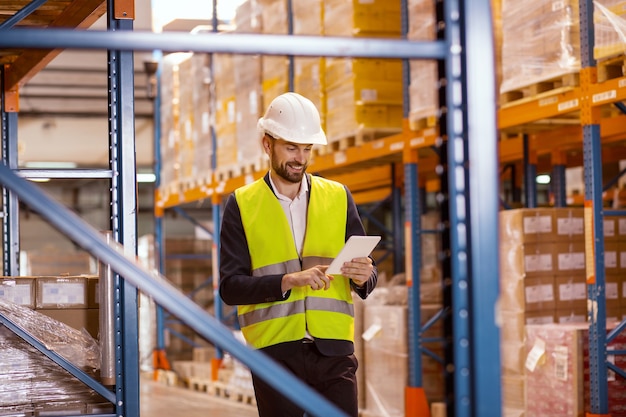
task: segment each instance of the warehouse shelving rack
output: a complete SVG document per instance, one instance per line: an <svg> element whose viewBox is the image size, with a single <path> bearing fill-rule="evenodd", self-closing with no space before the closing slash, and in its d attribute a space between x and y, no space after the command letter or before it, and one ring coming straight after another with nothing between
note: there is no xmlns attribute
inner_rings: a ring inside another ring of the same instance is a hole
<svg viewBox="0 0 626 417"><path fill-rule="evenodd" d="M594 58L594 5L592 0L581 0L579 4L580 26L580 51L581 65L579 86L549 91L536 96L505 104L499 110L499 126L501 130L520 132L519 136L500 141L500 160L502 164L524 161L525 207L536 207L537 203L534 180L539 157L551 156L554 203L556 207L566 207L565 166L584 166L584 208L587 248L586 252L588 305L592 307L588 313L589 323L590 415L609 415L607 371L611 370L622 377L626 377L626 372L618 368L608 360L608 355L621 355L626 354L609 346L612 340L626 328L624 321L607 333L606 315L603 217L607 215L626 216L626 210L610 210L605 208L603 193L617 181L617 177L603 184L602 164L625 159L626 121L623 102L626 98L626 76L611 78L599 82L597 76L597 62ZM554 127L537 132L532 123L542 120L554 120ZM603 116L601 111L611 105L620 110L621 114ZM563 118L579 122L575 125L569 123L561 125ZM579 155L572 155L571 151L580 151L582 147L582 161ZM623 169L618 176L625 174Z"/></svg>
<svg viewBox="0 0 626 417"><path fill-rule="evenodd" d="M440 134L430 140L407 132L365 144L360 148L317 158L314 169L320 172L325 163L329 170L357 169L386 160L401 161L405 166L406 189L410 197L407 201L407 244L415 257L419 242L418 197L421 183L417 176L428 167L443 172L440 200L446 211L447 258L451 325L450 346L448 414L457 416L500 415L499 331L496 324L494 307L498 293L498 265L493 260L498 240L496 219L498 207L496 113L491 12L489 2L483 0L445 1L438 2L442 26L441 39L433 42L413 42L396 40L237 35L230 36L161 34L131 32L132 22L116 22L105 32L91 31L78 34L71 30L11 29L2 32L0 47L41 48L85 48L110 50L110 75L113 79L111 105L119 119L111 122L112 135L125 135L114 147L121 165L115 167L113 178L132 165L132 132L127 105L132 107L132 97L126 89L133 83L129 65L133 50L153 50L317 56L343 56L439 60L446 77L442 87L444 116ZM116 370L119 378L113 393L104 393L116 406L116 415L138 415L137 353L129 339L137 336L134 286L152 296L159 305L173 312L201 335L232 354L312 415L341 415L332 405L291 376L277 368L261 354L242 345L214 318L192 303L161 276L139 266L134 260L133 218L129 225L117 224L127 249L111 248L97 231L17 175L9 163L0 167L0 182L22 202L41 212L44 218L123 277L118 283L129 283L120 294L115 333L125 337L117 339ZM177 202L209 198L217 204L220 196L245 182L244 178L232 178L202 193L194 189ZM123 174L117 194L120 212L131 214L133 175ZM419 296L411 300L413 350L419 345ZM423 157L426 142L438 146L444 159L441 165ZM3 144L8 142L4 132L15 128L14 114L3 106ZM413 266L410 276L412 293L418 290L419 270ZM419 388L419 378L412 362L411 388ZM108 2L109 12L123 2ZM103 390L96 382L87 381L95 390ZM218 210L214 210L215 224L219 224ZM259 36L265 36L269 41L260 42Z"/></svg>

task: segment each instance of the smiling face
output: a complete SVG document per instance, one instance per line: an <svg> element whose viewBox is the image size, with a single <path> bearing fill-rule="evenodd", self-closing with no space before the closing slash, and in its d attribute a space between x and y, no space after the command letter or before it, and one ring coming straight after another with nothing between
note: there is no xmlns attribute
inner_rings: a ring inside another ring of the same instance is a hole
<svg viewBox="0 0 626 417"><path fill-rule="evenodd" d="M299 184L302 180L310 161L312 148L312 144L298 144L285 141L281 139L274 139L266 135L263 140L265 150L270 158L271 170L281 179L289 183L295 184Z"/></svg>

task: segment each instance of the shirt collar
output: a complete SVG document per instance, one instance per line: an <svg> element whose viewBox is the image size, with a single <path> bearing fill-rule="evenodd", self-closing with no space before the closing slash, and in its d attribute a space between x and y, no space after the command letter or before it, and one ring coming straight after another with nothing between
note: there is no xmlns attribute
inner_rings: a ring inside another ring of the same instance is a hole
<svg viewBox="0 0 626 417"><path fill-rule="evenodd" d="M307 193L309 188L308 184L307 175L305 174L302 179L299 192L296 198L300 198L305 197ZM290 198L280 193L272 179L271 175L268 175L270 184L274 191L277 197L284 200L292 201Z"/></svg>

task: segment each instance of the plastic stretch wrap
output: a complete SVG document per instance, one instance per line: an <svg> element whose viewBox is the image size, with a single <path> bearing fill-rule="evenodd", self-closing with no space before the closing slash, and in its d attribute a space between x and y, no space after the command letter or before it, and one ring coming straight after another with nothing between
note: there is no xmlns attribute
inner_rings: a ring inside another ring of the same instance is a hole
<svg viewBox="0 0 626 417"><path fill-rule="evenodd" d="M85 330L78 330L31 309L8 302L0 300L0 313L44 344L47 348L66 358L77 366L87 370L96 370L100 368L100 349L97 341Z"/></svg>
<svg viewBox="0 0 626 417"><path fill-rule="evenodd" d="M626 1L620 0L605 0L594 2L595 6L594 13L594 30L595 34L594 53L594 58L599 60L612 57L616 55L622 55L626 53Z"/></svg>
<svg viewBox="0 0 626 417"><path fill-rule="evenodd" d="M84 413L88 404L107 403L103 398L5 327L0 325L0 411L0 415L30 415L34 412L45 415L53 410L59 413L53 415L73 415ZM92 372L99 367L99 349L96 341L84 332L76 330L27 308L0 301L0 313L38 339L48 347L80 367Z"/></svg>
<svg viewBox="0 0 626 417"><path fill-rule="evenodd" d="M420 121L437 115L438 111L437 66L436 61L420 60L410 60L410 84L409 89L410 99L409 120L411 128L415 130L426 126L420 125ZM407 35L408 40L431 41L435 40L435 14L434 3L430 0L408 0L409 16L409 29Z"/></svg>
<svg viewBox="0 0 626 417"><path fill-rule="evenodd" d="M556 1L548 0L503 0L502 11L503 44L502 49L502 78L501 93L515 91L545 81L555 81L566 74L574 73L580 70L579 4L577 0Z"/></svg>
<svg viewBox="0 0 626 417"><path fill-rule="evenodd" d="M358 303L359 309L355 308L355 327L359 333L355 335L355 350L362 369L360 392L364 416L395 416L400 417L405 415L404 402L405 388L408 382L409 370L407 319L408 315L407 300L408 298L407 285L388 285L376 289L367 300ZM442 364L425 353L422 357L422 374L424 390L429 401L440 401L444 396L444 374ZM442 309L441 304L430 304L430 293L422 293L421 317L423 325ZM443 330L441 320L437 322L420 336L426 338L441 338ZM439 342L424 342L424 346L437 355L443 358L443 345ZM394 278L389 282L402 282L401 278Z"/></svg>

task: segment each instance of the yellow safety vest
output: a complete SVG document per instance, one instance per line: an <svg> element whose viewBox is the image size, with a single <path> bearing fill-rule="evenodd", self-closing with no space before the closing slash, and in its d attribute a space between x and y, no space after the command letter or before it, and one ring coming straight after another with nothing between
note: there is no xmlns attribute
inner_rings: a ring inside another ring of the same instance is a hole
<svg viewBox="0 0 626 417"><path fill-rule="evenodd" d="M260 179L235 191L235 195L241 214L242 222L249 248L252 265L252 276L261 277L265 275L289 273L307 269L318 264L327 265L339 253L345 242L347 214L347 195L342 184L311 175L311 183L302 264L299 258L289 223L277 198L264 180ZM293 288L288 300L250 305L238 305L238 316L242 332L247 342L256 348L262 348L285 342L303 339L307 330L313 337L354 341L354 311L349 279L342 276L335 276L328 290L312 290L309 286Z"/></svg>

